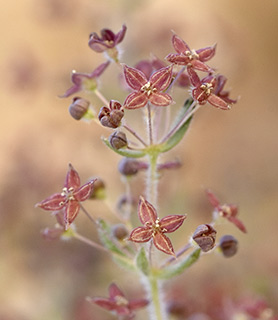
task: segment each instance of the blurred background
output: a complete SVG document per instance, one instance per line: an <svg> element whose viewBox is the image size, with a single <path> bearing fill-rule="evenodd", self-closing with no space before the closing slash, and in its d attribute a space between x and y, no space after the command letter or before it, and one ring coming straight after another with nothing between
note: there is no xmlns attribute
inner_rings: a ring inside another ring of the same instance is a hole
<svg viewBox="0 0 278 320"><path fill-rule="evenodd" d="M72 120L67 109L72 100L57 97L71 86L70 77L71 71L90 72L104 60L103 56L92 51L87 45L90 32L108 28L118 32L124 22L129 29L121 46L123 51L122 60L130 66L153 53L161 58L174 51L171 45L172 29L194 48L200 48L217 43L217 53L210 64L228 77L227 87L232 89L231 97L241 97L231 111L223 112L208 105L199 111L185 140L164 159L178 158L184 163L180 170L164 173L161 181L159 202L161 214L189 214L182 231L172 238L176 249L181 247L198 224L210 222L211 208L205 196L204 188L211 187L223 202L234 203L240 205L240 218L249 229L246 236L229 224L223 226L218 234L231 233L240 241L239 253L230 260L215 254L206 256L191 270L172 282L168 292L178 293L185 301L198 300L204 309L213 293L226 299L237 300L243 297L263 297L277 313L278 305L277 205L278 157L277 126L277 65L278 45L276 33L278 26L278 4L276 0L258 1L244 0L222 1L112 0L26 0L2 2L0 14L1 28L1 62L0 173L0 320L40 320L53 319L77 320L113 319L107 314L84 300L86 296L107 295L107 289L111 281L116 281L123 290L131 296L143 293L140 282L113 265L108 257L77 241L45 241L39 232L44 228L53 226L55 221L47 212L33 208L35 204L61 188L70 161L74 166L84 182L91 176L100 176L105 181L112 207L125 188L117 172L119 157L106 148L100 139L101 135L108 136L111 132L97 125ZM123 100L126 94L118 88L114 65L103 78L101 91L110 99ZM115 220L102 202L97 200L89 203L87 208L96 217L105 216L111 223ZM97 241L95 228L88 224L85 216L81 214L76 224L79 232ZM129 114L131 120L137 113Z"/></svg>

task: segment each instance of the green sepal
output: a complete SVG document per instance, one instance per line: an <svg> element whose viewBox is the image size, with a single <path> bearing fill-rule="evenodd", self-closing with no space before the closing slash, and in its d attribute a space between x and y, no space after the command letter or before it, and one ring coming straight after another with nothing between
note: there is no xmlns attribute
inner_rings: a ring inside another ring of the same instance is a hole
<svg viewBox="0 0 278 320"><path fill-rule="evenodd" d="M181 141L185 134L188 129L192 119L192 115L171 137L164 143L161 146L160 152L166 152L173 148L174 147ZM174 128L182 119L189 108L193 102L193 99L187 99L173 123L172 128Z"/></svg>
<svg viewBox="0 0 278 320"><path fill-rule="evenodd" d="M192 265L200 258L201 249L199 248L190 253L187 257L186 255L185 259L173 265L171 265L160 270L156 272L156 276L161 279L169 279L180 274Z"/></svg>
<svg viewBox="0 0 278 320"><path fill-rule="evenodd" d="M115 244L111 238L110 233L111 235L110 227L104 220L100 219L98 221L98 231L100 239L103 245L109 250L113 253L121 256L126 257L126 254Z"/></svg>
<svg viewBox="0 0 278 320"><path fill-rule="evenodd" d="M134 158L140 158L145 156L147 152L143 149L139 150L139 149L136 150L124 148L118 149L113 148L110 143L108 139L104 138L102 138L103 142L112 150L118 154L125 157Z"/></svg>
<svg viewBox="0 0 278 320"><path fill-rule="evenodd" d="M142 247L138 254L136 258L136 264L138 268L143 274L147 276L148 275L150 271L149 264L145 249Z"/></svg>
<svg viewBox="0 0 278 320"><path fill-rule="evenodd" d="M131 271L136 271L136 267L133 261L133 260L130 259L126 257L114 254L113 255L113 259L118 265L124 269Z"/></svg>

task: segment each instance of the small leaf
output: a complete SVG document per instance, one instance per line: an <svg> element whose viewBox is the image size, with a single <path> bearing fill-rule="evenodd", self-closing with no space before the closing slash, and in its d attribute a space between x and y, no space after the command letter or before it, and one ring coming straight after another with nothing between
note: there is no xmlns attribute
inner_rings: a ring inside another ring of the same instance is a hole
<svg viewBox="0 0 278 320"><path fill-rule="evenodd" d="M173 265L167 267L159 272L158 271L157 277L163 279L169 279L180 274L188 268L198 260L200 255L201 249L197 248L199 249L194 250L192 253L185 257L185 259Z"/></svg>
<svg viewBox="0 0 278 320"><path fill-rule="evenodd" d="M146 254L145 249L142 247L139 253L136 258L136 264L138 268L143 274L148 275L150 270L149 269L149 263Z"/></svg>
<svg viewBox="0 0 278 320"><path fill-rule="evenodd" d="M192 115L172 136L164 143L161 146L161 152L166 152L168 151L177 145L182 139L186 132L189 127L190 123L192 119ZM174 121L172 127L173 128L180 122L189 108L193 102L193 99L187 99L184 105L180 111L178 115Z"/></svg>
<svg viewBox="0 0 278 320"><path fill-rule="evenodd" d="M109 142L108 139L104 138L102 138L103 142L112 150L122 156L128 157L131 158L140 158L145 156L146 155L146 151L143 149L139 150L125 149L127 148L118 149L118 150L113 148Z"/></svg>

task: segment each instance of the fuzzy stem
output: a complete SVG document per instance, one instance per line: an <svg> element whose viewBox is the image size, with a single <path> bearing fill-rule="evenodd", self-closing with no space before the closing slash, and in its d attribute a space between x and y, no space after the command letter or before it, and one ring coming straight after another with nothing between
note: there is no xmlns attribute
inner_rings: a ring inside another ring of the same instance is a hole
<svg viewBox="0 0 278 320"><path fill-rule="evenodd" d="M150 307L150 311L149 316L150 314L150 320L166 320L166 314L165 305L163 301L162 300L160 287L159 282L157 278L151 275L150 276L149 278L148 278L150 290L150 302L151 300Z"/></svg>
<svg viewBox="0 0 278 320"><path fill-rule="evenodd" d="M153 143L153 139L152 124L151 110L151 106L149 102L147 105L148 117L148 122L149 138L149 142L151 146Z"/></svg>
<svg viewBox="0 0 278 320"><path fill-rule="evenodd" d="M110 251L101 245L100 245L89 239L75 232L74 232L73 236L74 238L79 240L88 245L99 250L107 252L111 252Z"/></svg>
<svg viewBox="0 0 278 320"><path fill-rule="evenodd" d="M126 124L124 124L123 127L128 131L135 137L146 147L147 145L141 137L131 128Z"/></svg>
<svg viewBox="0 0 278 320"><path fill-rule="evenodd" d="M150 154L149 155L149 166L147 172L146 195L145 193L145 195L148 201L155 207L157 207L157 196L158 182L157 163L158 158L159 154L155 152Z"/></svg>
<svg viewBox="0 0 278 320"><path fill-rule="evenodd" d="M98 89L96 89L95 88L94 93L107 107L109 107L109 102Z"/></svg>
<svg viewBox="0 0 278 320"><path fill-rule="evenodd" d="M97 225L96 221L94 219L89 213L84 207L82 207L84 206L79 203L81 209L86 215L90 220L92 222L96 225Z"/></svg>

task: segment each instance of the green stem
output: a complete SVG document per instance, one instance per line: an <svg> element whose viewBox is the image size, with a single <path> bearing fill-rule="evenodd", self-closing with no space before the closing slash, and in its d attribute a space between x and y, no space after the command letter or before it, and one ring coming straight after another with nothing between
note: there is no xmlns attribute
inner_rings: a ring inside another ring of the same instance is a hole
<svg viewBox="0 0 278 320"><path fill-rule="evenodd" d="M150 309L150 320L166 320L166 312L161 295L160 285L159 284L159 280L155 277L151 275L148 279L150 288L150 302L151 300Z"/></svg>
<svg viewBox="0 0 278 320"><path fill-rule="evenodd" d="M147 171L147 175L146 192L146 197L149 202L155 207L157 207L157 195L158 181L157 162L159 154L156 152L151 152L149 155L149 167Z"/></svg>

